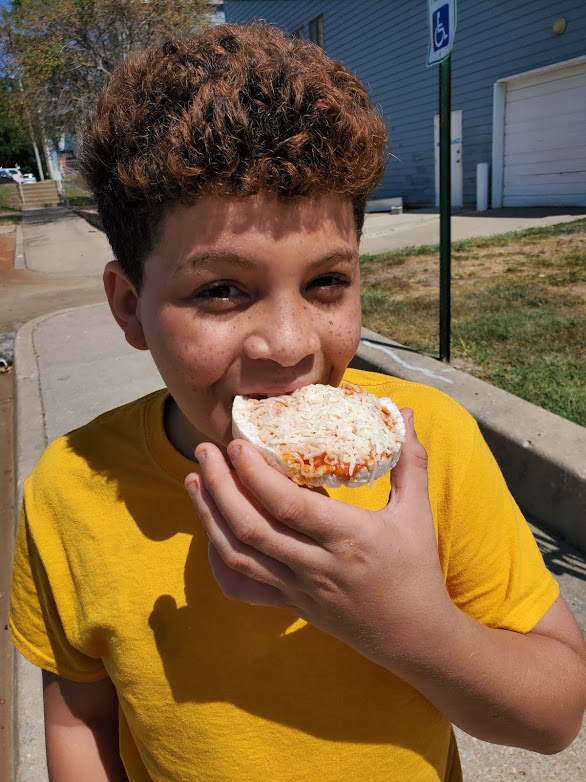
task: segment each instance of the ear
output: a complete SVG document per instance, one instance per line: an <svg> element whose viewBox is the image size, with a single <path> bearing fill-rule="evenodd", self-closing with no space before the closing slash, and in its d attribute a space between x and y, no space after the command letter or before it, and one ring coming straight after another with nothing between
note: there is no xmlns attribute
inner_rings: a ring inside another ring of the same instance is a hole
<svg viewBox="0 0 586 782"><path fill-rule="evenodd" d="M133 347L139 350L149 350L138 313L138 295L134 286L118 261L111 261L106 265L103 276L105 290L111 311L116 321L124 332L127 342Z"/></svg>

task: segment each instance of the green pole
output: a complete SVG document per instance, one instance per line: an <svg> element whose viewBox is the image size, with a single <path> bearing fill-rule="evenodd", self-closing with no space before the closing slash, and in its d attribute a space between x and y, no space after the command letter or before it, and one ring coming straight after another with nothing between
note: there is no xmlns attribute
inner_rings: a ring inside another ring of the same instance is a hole
<svg viewBox="0 0 586 782"><path fill-rule="evenodd" d="M451 273L451 153L451 54L439 65L439 83L440 105L439 109L440 141L440 316L439 320L440 340L440 360L450 362L450 295Z"/></svg>

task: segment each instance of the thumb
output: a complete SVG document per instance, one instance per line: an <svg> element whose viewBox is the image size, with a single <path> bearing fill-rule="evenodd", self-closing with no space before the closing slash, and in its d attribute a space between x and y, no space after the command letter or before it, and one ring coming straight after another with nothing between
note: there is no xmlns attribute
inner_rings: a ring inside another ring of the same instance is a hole
<svg viewBox="0 0 586 782"><path fill-rule="evenodd" d="M406 436L397 465L393 469L391 475L391 499L406 499L404 495L415 495L428 497L427 490L428 479L427 470L427 454L425 448L418 440L414 426L414 414L411 408L402 408L401 413L406 427Z"/></svg>

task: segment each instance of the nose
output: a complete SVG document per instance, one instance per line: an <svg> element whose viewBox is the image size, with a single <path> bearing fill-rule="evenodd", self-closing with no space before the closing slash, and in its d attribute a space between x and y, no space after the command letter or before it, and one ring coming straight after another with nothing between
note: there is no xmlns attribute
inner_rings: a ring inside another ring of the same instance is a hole
<svg viewBox="0 0 586 782"><path fill-rule="evenodd" d="M281 299L256 311L250 330L243 343L244 352L248 358L270 360L274 361L283 366L294 366L307 357L318 353L320 341L315 315L310 304L303 300Z"/></svg>

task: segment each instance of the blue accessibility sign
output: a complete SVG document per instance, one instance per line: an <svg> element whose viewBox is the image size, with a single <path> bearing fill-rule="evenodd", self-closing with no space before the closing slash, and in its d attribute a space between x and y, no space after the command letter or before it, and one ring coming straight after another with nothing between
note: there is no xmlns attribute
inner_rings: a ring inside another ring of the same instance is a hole
<svg viewBox="0 0 586 782"><path fill-rule="evenodd" d="M455 35L456 25L456 0L428 0L429 38L429 43L427 61L427 66L438 64L447 58L451 52Z"/></svg>

